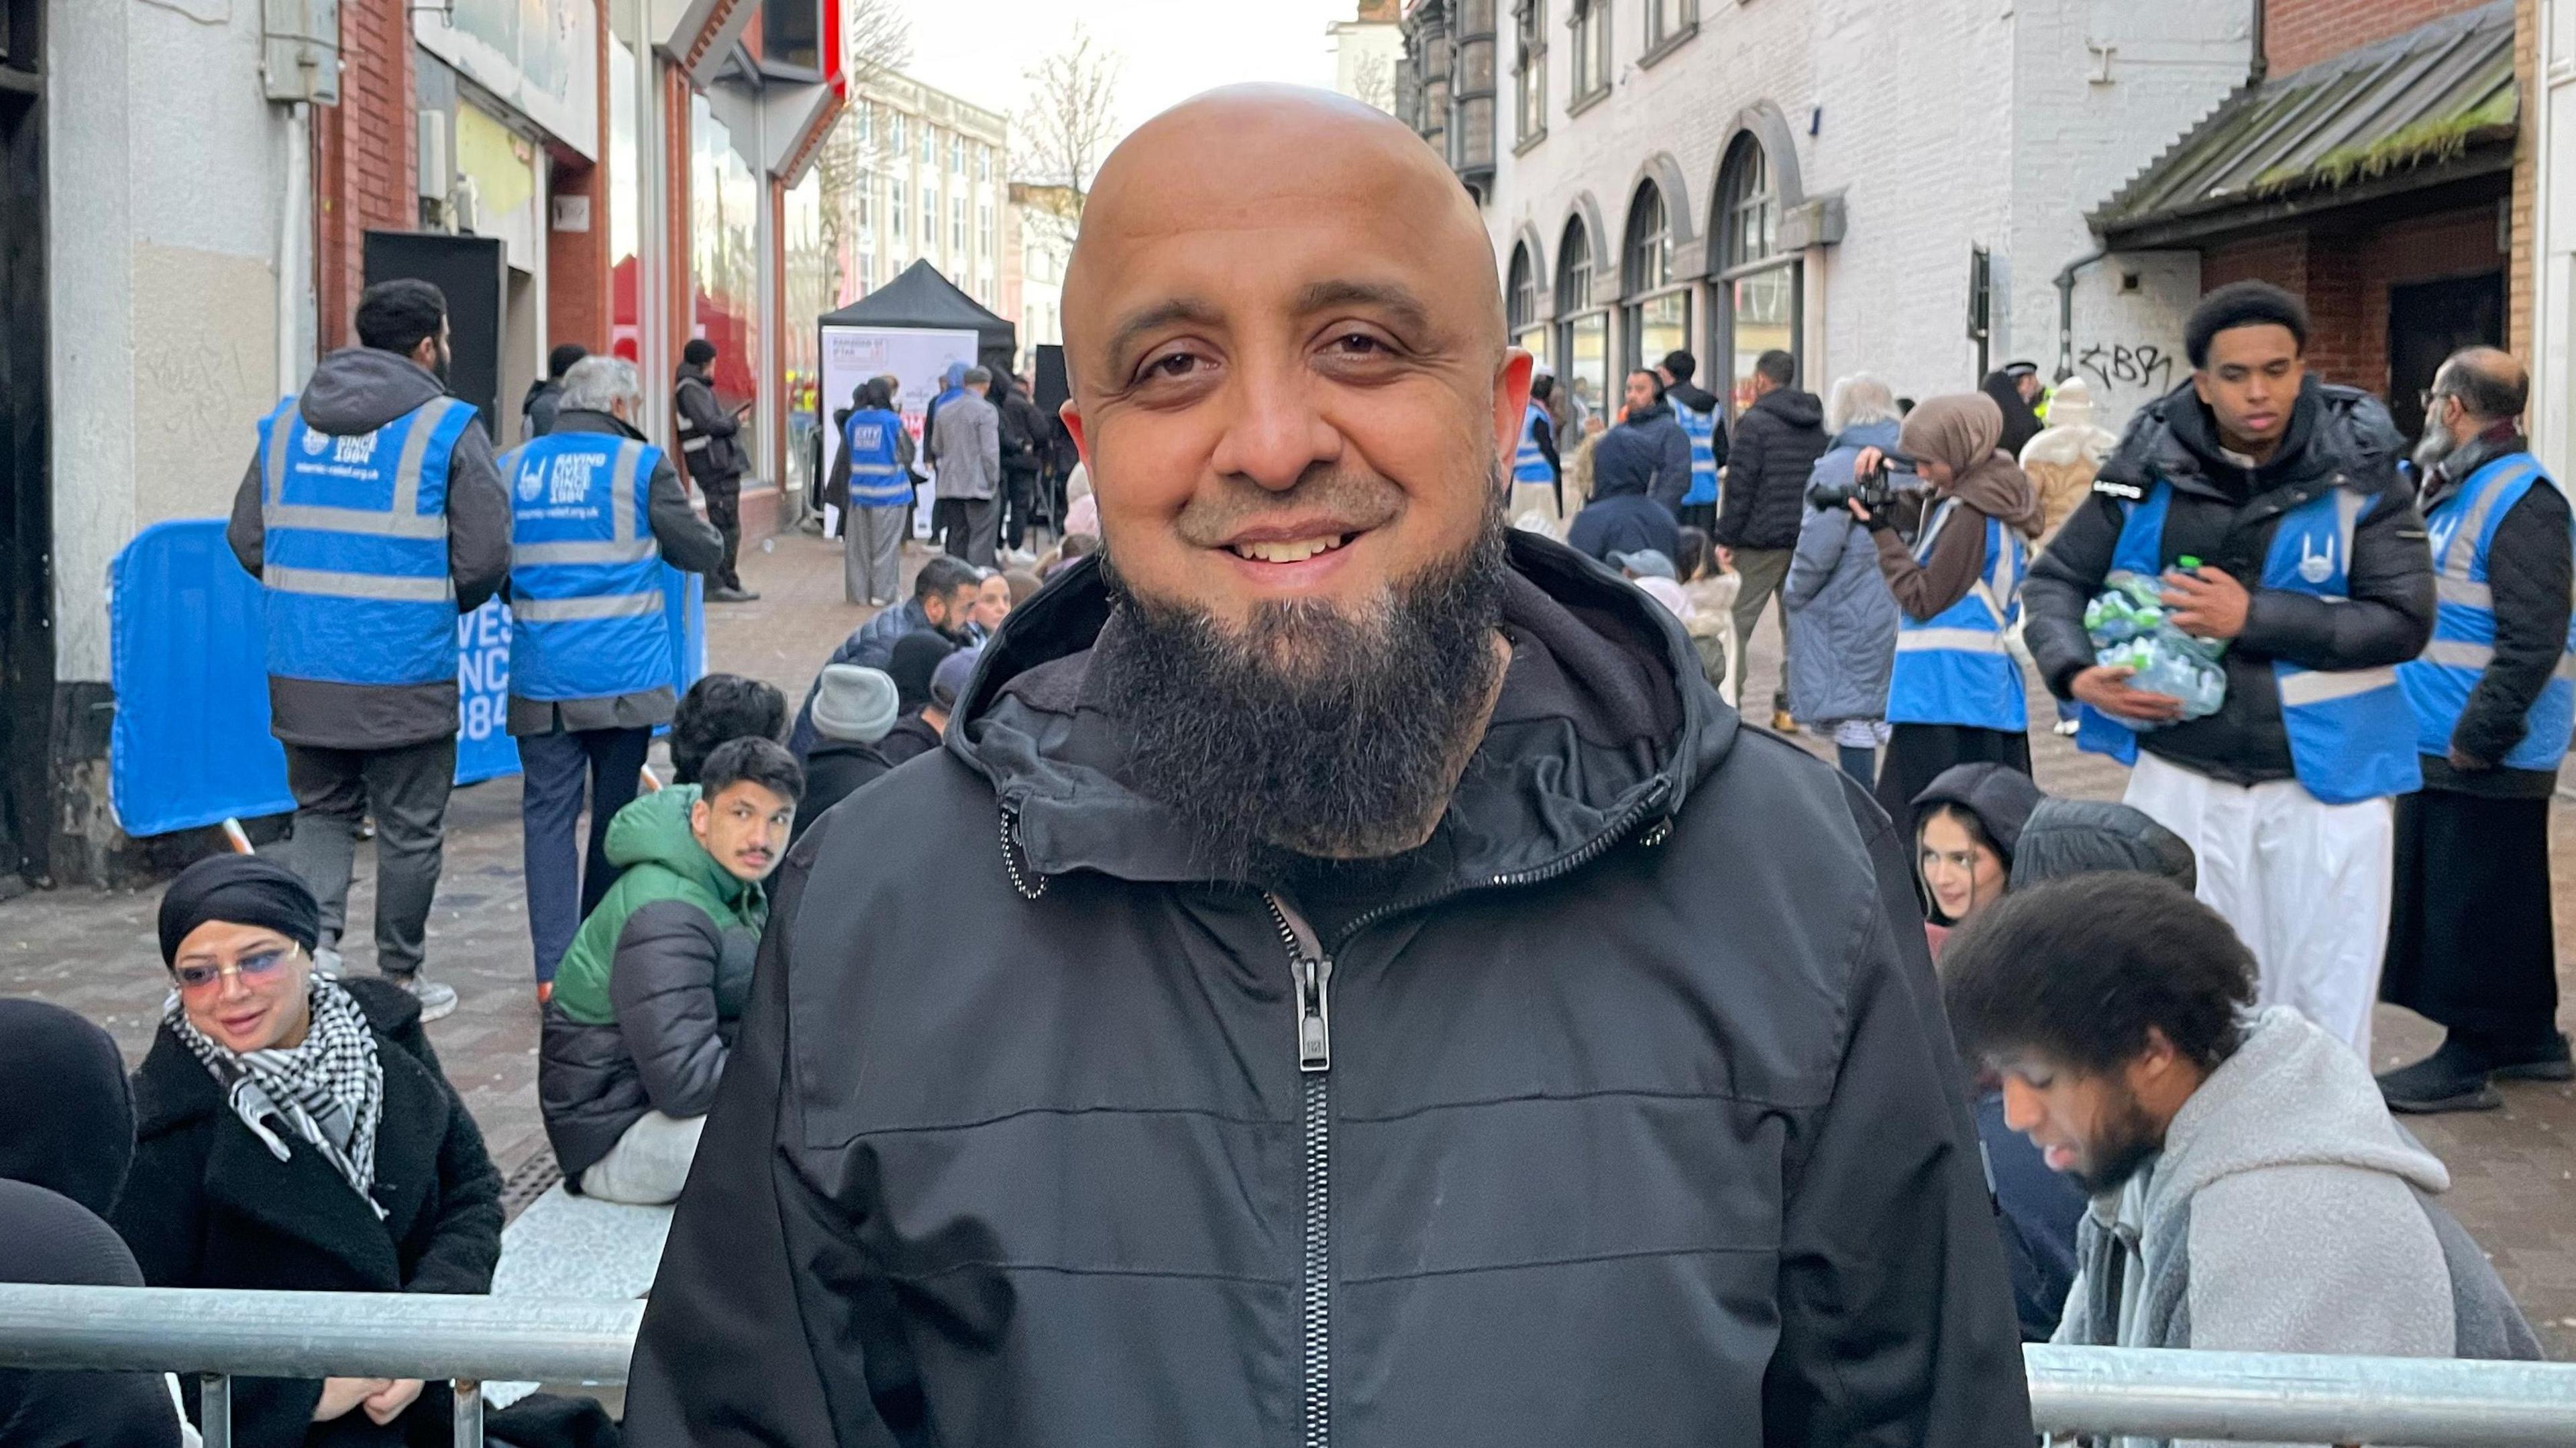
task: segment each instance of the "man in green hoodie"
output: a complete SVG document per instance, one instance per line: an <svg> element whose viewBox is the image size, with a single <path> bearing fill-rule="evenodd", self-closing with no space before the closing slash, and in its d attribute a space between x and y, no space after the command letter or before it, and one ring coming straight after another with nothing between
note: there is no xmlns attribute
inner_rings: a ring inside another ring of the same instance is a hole
<svg viewBox="0 0 2576 1448"><path fill-rule="evenodd" d="M544 1124L569 1189L606 1200L653 1206L677 1199L749 993L753 958L768 911L763 884L783 855L804 781L792 754L768 738L727 741L708 758L697 786L677 786L634 800L616 815L606 837L606 856L625 872L584 923L560 965L543 1027L539 1085Z"/></svg>

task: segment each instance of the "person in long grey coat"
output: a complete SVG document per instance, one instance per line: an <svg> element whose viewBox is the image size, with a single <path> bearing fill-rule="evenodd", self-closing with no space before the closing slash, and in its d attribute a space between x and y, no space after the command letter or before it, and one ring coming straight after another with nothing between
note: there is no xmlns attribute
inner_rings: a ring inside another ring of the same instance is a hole
<svg viewBox="0 0 2576 1448"><path fill-rule="evenodd" d="M1866 528L1846 509L1808 507L1783 589L1788 629L1792 716L1810 728L1833 735L1842 767L1866 785L1875 778L1876 750L1885 738L1884 714L1899 623L1898 608L1884 581ZM1836 440L1811 471L1810 488L1820 483L1849 484L1856 456L1866 447L1895 452L1900 420L1889 385L1868 373L1855 373L1835 383L1828 415Z"/></svg>
<svg viewBox="0 0 2576 1448"><path fill-rule="evenodd" d="M992 375L981 366L965 370L962 393L945 404L939 417L930 424L938 499L959 504L944 541L946 551L981 569L995 567L1000 515L1000 440L998 412L986 398Z"/></svg>

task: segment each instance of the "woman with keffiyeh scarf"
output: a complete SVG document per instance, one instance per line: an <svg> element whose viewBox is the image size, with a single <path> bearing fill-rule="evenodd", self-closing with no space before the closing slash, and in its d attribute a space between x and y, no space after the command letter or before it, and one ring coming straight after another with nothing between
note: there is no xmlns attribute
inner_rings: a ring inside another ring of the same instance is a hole
<svg viewBox="0 0 2576 1448"><path fill-rule="evenodd" d="M113 1218L150 1286L290 1290L488 1292L500 1242L499 1182L477 1128L439 1066L410 995L378 979L331 980L312 971L318 911L310 892L289 870L252 856L202 860L174 881L160 907L159 938L172 986L162 1026L134 1079L137 1140L133 1171ZM445 1386L379 1379L241 1379L234 1384L234 1442L244 1448L446 1442L450 1410Z"/></svg>

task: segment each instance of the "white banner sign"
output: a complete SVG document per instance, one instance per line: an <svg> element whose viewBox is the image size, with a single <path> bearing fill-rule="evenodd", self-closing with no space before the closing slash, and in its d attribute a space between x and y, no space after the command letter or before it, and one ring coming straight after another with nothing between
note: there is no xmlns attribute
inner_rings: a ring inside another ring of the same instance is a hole
<svg viewBox="0 0 2576 1448"><path fill-rule="evenodd" d="M925 479L929 473L922 443L923 415L931 399L941 390L941 379L952 364L976 366L979 339L975 332L866 327L826 324L821 327L821 386L819 414L826 427L822 475L828 478L844 444L840 429L830 425L830 418L850 407L853 390L868 379L882 375L893 375L900 384L896 406L916 444L916 470ZM930 509L925 506L918 511L915 531L926 533Z"/></svg>

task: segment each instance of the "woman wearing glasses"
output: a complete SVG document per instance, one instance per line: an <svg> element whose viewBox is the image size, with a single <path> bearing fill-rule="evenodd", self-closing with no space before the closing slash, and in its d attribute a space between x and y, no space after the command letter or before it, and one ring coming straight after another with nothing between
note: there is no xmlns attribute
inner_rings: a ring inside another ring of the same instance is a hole
<svg viewBox="0 0 2576 1448"><path fill-rule="evenodd" d="M149 1286L484 1294L490 1286L502 1224L498 1180L477 1127L443 1074L409 994L375 978L336 981L313 972L318 910L310 890L288 869L253 856L201 860L174 881L160 907L158 936L173 989L155 1041L134 1078L137 1141L132 1174L113 1215ZM232 1441L243 1448L446 1442L450 1410L446 1388L404 1379L234 1380Z"/></svg>

